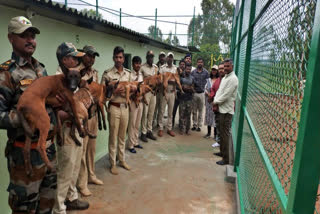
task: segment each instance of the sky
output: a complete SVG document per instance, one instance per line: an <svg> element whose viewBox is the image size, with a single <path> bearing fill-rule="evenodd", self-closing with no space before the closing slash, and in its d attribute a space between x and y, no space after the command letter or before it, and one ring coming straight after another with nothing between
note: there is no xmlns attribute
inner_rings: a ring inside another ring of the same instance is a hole
<svg viewBox="0 0 320 214"><path fill-rule="evenodd" d="M122 16L125 16L124 12L136 16L155 16L155 10L157 7L157 16L164 16L187 15L191 17L158 17L158 20L163 20L172 22L174 23L167 23L157 22L157 26L159 27L163 34L169 34L170 30L174 34L187 34L188 26L193 14L194 6L195 8L195 15L202 14L201 5L201 0L135 0L137 1L129 0L99 0L98 2L99 6L105 7L109 9L116 10L117 12L113 11L113 13L119 14L120 7L122 12ZM154 17L147 17L154 20L145 20L135 17L122 17L121 22L122 22L122 26L126 27L141 33L148 33L148 27L155 24ZM107 12L102 10L98 10L103 16L103 18L116 24L119 24L120 20L119 16ZM82 0L68 0L69 7L74 7L78 9L88 8L89 9L95 9L94 7L79 5L80 4L84 4ZM181 45L187 45L187 35L177 35ZM96 0L83 0L95 6ZM62 3L66 0L53 0ZM229 0L235 5L236 0ZM163 35L164 40L169 35ZM173 24L176 22L181 24Z"/></svg>

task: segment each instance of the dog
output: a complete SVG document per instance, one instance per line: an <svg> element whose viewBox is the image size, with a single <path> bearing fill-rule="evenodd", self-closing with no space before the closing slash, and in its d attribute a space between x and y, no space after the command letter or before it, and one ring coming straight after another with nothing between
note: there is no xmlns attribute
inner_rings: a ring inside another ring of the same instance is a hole
<svg viewBox="0 0 320 214"><path fill-rule="evenodd" d="M147 106L148 104L146 100L145 95L146 94L149 92L154 93L152 89L149 85L145 84L141 84L144 82L140 82L142 83L138 84L136 93L135 93L131 95L131 99L135 102L136 106L137 107L138 107L141 101L142 100Z"/></svg>
<svg viewBox="0 0 320 214"><path fill-rule="evenodd" d="M117 84L117 89L121 90L119 91L125 91L123 92L115 92L115 90L113 94L114 96L119 95L122 97L126 98L126 106L128 106L131 104L131 100L130 97L135 93L136 93L138 86L143 83L142 82L134 81L128 82L130 81L121 81L123 82L117 81L113 81L109 84L113 85Z"/></svg>
<svg viewBox="0 0 320 214"><path fill-rule="evenodd" d="M87 82L88 84L88 88L84 87L79 89L74 95L74 98L77 106L79 106L77 114L78 114L79 118L83 125L85 132L85 136L87 135L91 138L96 138L96 135L89 132L88 125L88 120L93 117L96 112L98 112L99 131L102 129L101 124L101 120L100 113L102 116L103 123L103 127L106 131L105 113L103 107L106 106L106 102L111 98L113 90L117 88L117 84L112 85L106 80L104 85L93 82L91 77ZM73 121L70 131L70 135L71 137L77 145L81 146L81 142L77 138L75 135L75 129L76 127Z"/></svg>
<svg viewBox="0 0 320 214"><path fill-rule="evenodd" d="M156 75L158 74L155 75L146 77L145 79L144 77L144 84L149 86L152 90L152 92L154 95L160 91L160 88L163 82L163 75L161 74Z"/></svg>
<svg viewBox="0 0 320 214"><path fill-rule="evenodd" d="M162 74L163 76L163 94L167 101L167 88L169 83L174 85L175 86L177 85L179 88L182 94L184 93L181 85L180 80L179 73L181 73L182 72L180 68L177 68L177 72L174 74L170 72L166 72Z"/></svg>
<svg viewBox="0 0 320 214"><path fill-rule="evenodd" d="M26 139L23 151L26 171L27 175L32 176L32 167L30 161L30 155L31 139L38 130L39 136L37 144L37 149L49 170L52 170L52 164L50 163L46 154L46 142L50 125L50 119L45 108L45 104L51 105L50 101L56 102L56 96L61 94L70 105L79 134L82 138L84 136L85 132L81 125L78 114L78 108L73 97L73 92L79 87L77 86L83 87L87 84L86 81L82 80L79 71L75 70L65 71L64 74L42 77L34 81L24 92L21 96L17 105L17 112L26 134ZM58 116L57 118L57 126L54 131L60 130L61 124Z"/></svg>

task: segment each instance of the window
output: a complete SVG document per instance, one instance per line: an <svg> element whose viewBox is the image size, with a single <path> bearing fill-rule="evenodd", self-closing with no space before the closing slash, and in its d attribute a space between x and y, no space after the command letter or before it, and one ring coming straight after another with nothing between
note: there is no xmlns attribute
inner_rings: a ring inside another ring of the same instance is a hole
<svg viewBox="0 0 320 214"><path fill-rule="evenodd" d="M124 65L123 66L128 69L132 70L131 65L131 54L125 54L125 58Z"/></svg>

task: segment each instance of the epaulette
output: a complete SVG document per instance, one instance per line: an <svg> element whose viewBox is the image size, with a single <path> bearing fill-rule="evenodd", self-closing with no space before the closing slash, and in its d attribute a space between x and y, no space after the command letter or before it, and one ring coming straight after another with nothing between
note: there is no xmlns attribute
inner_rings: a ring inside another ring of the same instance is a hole
<svg viewBox="0 0 320 214"><path fill-rule="evenodd" d="M131 70L130 69L124 68L124 70L130 73L131 73Z"/></svg>
<svg viewBox="0 0 320 214"><path fill-rule="evenodd" d="M158 67L156 64L153 64L153 67L159 68Z"/></svg>
<svg viewBox="0 0 320 214"><path fill-rule="evenodd" d="M7 61L1 64L0 65L0 71L9 71L10 67L14 64L14 61L10 59L10 60Z"/></svg>

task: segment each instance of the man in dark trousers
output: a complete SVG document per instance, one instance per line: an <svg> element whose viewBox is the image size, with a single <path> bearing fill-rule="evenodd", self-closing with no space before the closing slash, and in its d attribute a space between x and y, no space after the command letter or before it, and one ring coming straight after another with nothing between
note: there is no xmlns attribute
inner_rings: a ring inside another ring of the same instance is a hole
<svg viewBox="0 0 320 214"><path fill-rule="evenodd" d="M238 79L233 70L233 63L231 59L224 59L224 69L225 75L222 79L218 90L213 100L213 104L218 105L219 109L219 124L218 129L219 127L220 141L220 150L222 154L222 160L217 162L218 165L224 165L229 164L229 150L230 144L229 146L231 134L232 117L234 113L236 94L237 96Z"/></svg>

